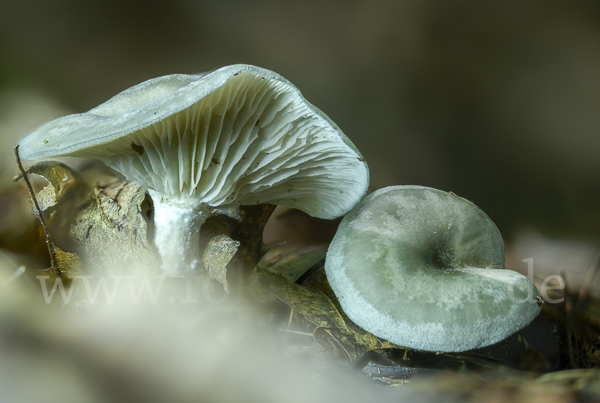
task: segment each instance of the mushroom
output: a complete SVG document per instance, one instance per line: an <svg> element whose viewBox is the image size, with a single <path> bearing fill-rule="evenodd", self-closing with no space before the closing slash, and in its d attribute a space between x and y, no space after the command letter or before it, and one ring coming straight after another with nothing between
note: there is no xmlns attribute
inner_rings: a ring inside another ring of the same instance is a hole
<svg viewBox="0 0 600 403"><path fill-rule="evenodd" d="M315 217L332 219L348 212L365 193L368 185L368 168L360 153L328 117L305 100L297 88L281 76L268 70L248 65L232 65L201 75L169 75L149 80L124 91L86 113L65 116L45 124L19 141L20 156L25 159L60 156L73 156L99 159L129 179L137 182L147 188L154 204L155 243L162 259L162 269L165 275L179 276L195 269L200 261L201 248L199 239L200 227L209 215L212 208L267 203L297 208Z"/></svg>
<svg viewBox="0 0 600 403"><path fill-rule="evenodd" d="M505 338L529 324L540 312L538 290L526 277L514 271L504 269L504 242L497 227L485 213L472 203L451 193L420 186L392 186L377 191L364 198L342 221L327 253L325 267L328 280L344 311L352 321L373 334L401 346L428 351L455 352L469 350L493 344Z"/></svg>

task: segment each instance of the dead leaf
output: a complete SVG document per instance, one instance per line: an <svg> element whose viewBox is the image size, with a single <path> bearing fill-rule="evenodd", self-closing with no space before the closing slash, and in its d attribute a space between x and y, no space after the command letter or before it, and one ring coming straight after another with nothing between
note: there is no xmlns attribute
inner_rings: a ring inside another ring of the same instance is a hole
<svg viewBox="0 0 600 403"><path fill-rule="evenodd" d="M223 285L225 292L229 293L229 289L227 281L227 266L239 248L240 242L232 239L226 235L222 234L212 237L206 244L203 254L202 261L209 276Z"/></svg>
<svg viewBox="0 0 600 403"><path fill-rule="evenodd" d="M313 333L314 340L329 351L337 360L349 360L350 362L354 362L360 358L365 353L355 341L351 334L344 330L331 328L317 327Z"/></svg>
<svg viewBox="0 0 600 403"><path fill-rule="evenodd" d="M282 257L273 263L260 261L259 266L272 272L280 275L288 280L288 281L295 282L309 269L325 259L326 249L319 249L299 254L292 252Z"/></svg>
<svg viewBox="0 0 600 403"><path fill-rule="evenodd" d="M264 227L275 206L269 205L258 205L254 206L242 206L238 208L216 209L203 225L201 229L201 241L205 246L202 259L209 276L220 282L228 293L233 289L237 293L249 291L248 286L255 281L252 270L264 255L266 251L262 238ZM252 288L251 294L260 294L260 290Z"/></svg>
<svg viewBox="0 0 600 403"><path fill-rule="evenodd" d="M80 274L81 269L81 265L78 255L69 252L65 252L55 245L51 234L35 194L28 176L28 172L24 170L20 159L17 145L14 149L16 160L20 173L15 179L16 180L23 178L26 184L35 212L38 217L44 232L50 258L51 265L50 270L54 276L58 278L64 276L67 281L69 276ZM66 197L62 192L68 185L72 185L73 189L80 188L85 188L83 181L77 181L73 179L75 176L74 172L64 164L49 162L43 162L30 167L29 171L49 176L51 185L55 187L56 197L57 201L59 195ZM60 184L57 182L60 177Z"/></svg>
<svg viewBox="0 0 600 403"><path fill-rule="evenodd" d="M257 265L268 249L263 242L263 232L265 226L276 206L265 204L250 206L240 206L240 210L242 217L235 229L232 238L240 242L240 249L237 257L241 262L246 271L250 271Z"/></svg>
<svg viewBox="0 0 600 403"><path fill-rule="evenodd" d="M42 177L48 181L54 188L58 195L62 195L71 187L79 185L79 182L83 182L80 178L78 173L63 163L56 161L42 161L31 166L26 169L26 174L34 174ZM19 174L13 179L16 181L20 179L23 175Z"/></svg>
<svg viewBox="0 0 600 403"><path fill-rule="evenodd" d="M74 253L68 252L62 250L56 246L54 246L55 258L55 262L58 268L63 275L70 278L81 275L82 271L82 266L80 256Z"/></svg>
<svg viewBox="0 0 600 403"><path fill-rule="evenodd" d="M78 173L63 163L56 161L42 161L31 166L24 171L29 175L34 174L43 178L50 184L35 194L40 209L44 214L48 226L52 231L54 242L64 247L70 247L67 236L68 231L74 216L72 212L88 200L91 195L91 186L85 181L81 177ZM18 180L22 178L22 174L18 174L13 180ZM39 214L34 208L35 215Z"/></svg>
<svg viewBox="0 0 600 403"><path fill-rule="evenodd" d="M398 346L374 335L364 330L349 319L339 304L338 300L333 291L329 285L324 268L324 266L317 270L303 283L303 285L317 289L324 293L332 302L343 318L347 327L352 334L356 342L366 351L390 348L397 348Z"/></svg>
<svg viewBox="0 0 600 403"><path fill-rule="evenodd" d="M301 313L305 318L318 327L331 328L344 328L346 327L343 319L334 305L322 292L290 282L279 275L263 269L257 268L259 280L271 290L282 302Z"/></svg>
<svg viewBox="0 0 600 403"><path fill-rule="evenodd" d="M315 341L325 341L324 347L333 346L341 348L348 356L351 362L355 362L367 351L374 349L398 347L388 342L380 339L361 329L356 329L349 327L341 312L330 299L321 291L311 287L307 287L290 282L280 275L257 267L257 272L261 282L277 296L280 300L303 316L321 330L315 330ZM332 344L327 340L327 336L333 337L336 344Z"/></svg>
<svg viewBox="0 0 600 403"><path fill-rule="evenodd" d="M33 165L25 170L28 175L33 174L37 175L45 179L49 184L36 194L41 211L46 212L47 219L51 219L59 203L63 206L65 211L71 211L76 208L88 199L91 194L91 186L81 178L79 174L63 163L56 161L43 161ZM19 174L13 180L18 180L23 176ZM62 216L72 216L69 214L59 214Z"/></svg>
<svg viewBox="0 0 600 403"><path fill-rule="evenodd" d="M116 275L138 271L148 275L158 273L159 259L155 251L148 240L151 236L144 213L150 210L150 202L145 189L132 182L120 182L104 189L95 191L91 201L78 212L69 233L87 262L101 274Z"/></svg>

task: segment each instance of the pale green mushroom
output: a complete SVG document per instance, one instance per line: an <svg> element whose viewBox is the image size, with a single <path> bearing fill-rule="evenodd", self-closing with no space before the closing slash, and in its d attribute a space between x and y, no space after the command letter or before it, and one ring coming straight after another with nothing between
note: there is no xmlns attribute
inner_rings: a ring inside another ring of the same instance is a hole
<svg viewBox="0 0 600 403"><path fill-rule="evenodd" d="M329 282L345 313L357 324L373 334L398 345L426 351L459 352L490 345L502 340L529 324L540 312L538 291L529 279L514 271L505 270L503 240L497 227L485 213L472 203L453 194L430 188L417 186L395 186L379 190L366 197L343 219L327 253L325 268Z"/></svg>
<svg viewBox="0 0 600 403"><path fill-rule="evenodd" d="M297 88L281 76L271 71L248 65L232 65L204 75L170 75L149 80L124 91L97 107L85 113L66 116L47 123L20 141L19 150L23 159L62 156L96 158L149 190L154 206L155 242L162 259L163 273L170 276L180 276L194 270L200 262L201 247L199 238L200 228L213 207L232 207L264 203L284 205L302 210L315 217L331 219L347 213L361 198L368 187L368 168L361 155L336 125L320 111L305 100Z"/></svg>

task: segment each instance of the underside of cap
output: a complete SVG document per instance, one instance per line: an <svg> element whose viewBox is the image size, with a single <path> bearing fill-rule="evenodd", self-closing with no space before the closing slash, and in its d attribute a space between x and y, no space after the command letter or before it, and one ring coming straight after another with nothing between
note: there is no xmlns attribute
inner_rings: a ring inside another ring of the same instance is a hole
<svg viewBox="0 0 600 403"><path fill-rule="evenodd" d="M334 123L304 99L294 86L275 73L251 66L238 65L226 67L204 76L173 75L150 80L123 92L85 114L67 116L44 125L21 141L20 148L23 158L66 155L100 159L119 172L177 203L202 203L214 206L266 203L279 204L300 209L316 217L334 218L345 213L355 205L366 191L368 184L368 169L360 154Z"/></svg>

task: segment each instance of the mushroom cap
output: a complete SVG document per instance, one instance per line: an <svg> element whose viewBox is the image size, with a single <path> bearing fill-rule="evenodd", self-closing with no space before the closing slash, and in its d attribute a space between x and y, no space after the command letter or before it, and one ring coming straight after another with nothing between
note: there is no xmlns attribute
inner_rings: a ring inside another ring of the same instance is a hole
<svg viewBox="0 0 600 403"><path fill-rule="evenodd" d="M342 221L327 253L325 268L329 282L344 311L352 321L373 334L396 344L420 350L452 352L463 351L494 344L529 324L541 311L537 303L538 290L526 277L516 272L504 269L504 245L500 232L488 216L474 204L453 194L430 188L417 186L393 186L376 191L363 199Z"/></svg>
<svg viewBox="0 0 600 403"><path fill-rule="evenodd" d="M42 126L21 140L18 148L23 159L66 155L99 159L124 175L163 196L174 204L191 205L200 203L212 206L269 203L295 207L319 218L334 218L349 211L365 193L368 185L368 168L360 153L331 120L304 99L298 89L285 79L274 72L249 65L232 65L201 75L170 75L149 80L124 91L88 112L61 117Z"/></svg>

